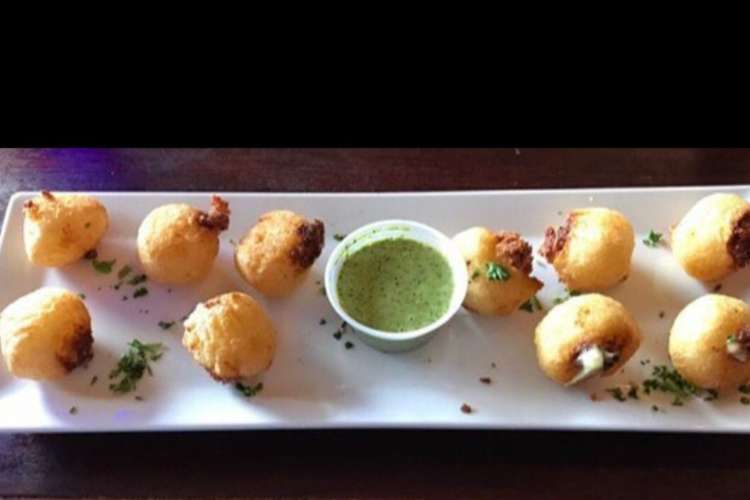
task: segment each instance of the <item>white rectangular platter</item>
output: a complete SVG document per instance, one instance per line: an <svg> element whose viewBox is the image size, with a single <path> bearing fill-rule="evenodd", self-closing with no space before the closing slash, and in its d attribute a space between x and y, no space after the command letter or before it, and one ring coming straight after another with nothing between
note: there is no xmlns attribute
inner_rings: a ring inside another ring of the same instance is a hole
<svg viewBox="0 0 750 500"><path fill-rule="evenodd" d="M137 431L233 429L398 427L413 428L633 430L656 431L750 432L750 406L741 405L735 393L709 403L697 398L680 407L671 406L668 395L654 395L618 403L604 389L648 377L654 365L667 363L666 342L672 321L682 307L710 289L685 275L666 247L648 248L641 241L651 229L664 234L696 200L712 192L731 192L750 197L748 186L729 187L365 194L285 194L217 193L229 201L232 212L230 228L222 236L220 254L208 279L196 285L170 288L149 282L147 297L132 299L133 286L114 291L117 270L126 263L139 270L134 238L141 220L153 207L180 201L207 210L211 193L96 193L110 213L110 229L98 249L101 259L118 259L112 275L97 274L88 260L54 271L35 267L27 262L22 242L23 202L35 193L16 193L9 203L0 240L0 308L43 285L58 285L84 294L93 322L95 357L86 369L77 369L60 382L39 383L11 378L4 365L0 369L0 431L64 432L87 431ZM319 289L325 262L336 242L333 236L380 219L399 218L424 222L450 235L476 225L519 232L535 246L534 274L546 283L538 297L547 309L564 292L551 266L541 267L536 253L546 226L561 224L570 208L604 206L620 210L630 219L638 234L631 278L608 293L629 308L643 331L645 342L620 374L609 378L590 380L574 388L562 388L546 378L536 364L532 331L544 313L519 311L506 318L485 318L461 311L427 345L408 353L386 354L373 350L348 333L338 342L332 335L341 324ZM265 304L281 337L272 369L263 377L264 391L247 399L231 386L215 382L194 362L180 343L182 328L179 320L199 302L233 289L247 292ZM291 298L267 300L245 283L234 269L232 241L238 241L263 212L283 207L325 221L325 249L308 279ZM135 393L117 396L108 391L108 374L133 338L167 344L166 354L154 366L154 377L145 376ZM750 272L744 270L723 281L723 293L750 300ZM161 330L158 321L178 321L170 330ZM464 402L474 407L474 413L464 414L460 409ZM491 377L491 385L480 383L479 377ZM347 340L355 346L346 350Z"/></svg>

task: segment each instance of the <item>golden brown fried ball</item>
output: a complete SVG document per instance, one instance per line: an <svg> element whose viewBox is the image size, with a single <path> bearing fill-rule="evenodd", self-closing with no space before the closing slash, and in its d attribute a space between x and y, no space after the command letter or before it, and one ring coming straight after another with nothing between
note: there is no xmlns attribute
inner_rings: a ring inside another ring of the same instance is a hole
<svg viewBox="0 0 750 500"><path fill-rule="evenodd" d="M24 206L24 241L26 253L30 261L34 264L47 267L59 267L79 260L89 251L96 247L108 228L108 215L104 206L94 197L78 194L53 194L44 190L42 194L26 202Z"/></svg>
<svg viewBox="0 0 750 500"><path fill-rule="evenodd" d="M0 315L0 341L3 357L10 373L16 377L40 380L48 380L60 378L77 367L85 363L93 357L92 345L93 341L90 316L84 303L77 295L60 288L47 287L39 289L18 299L4 309Z"/></svg>
<svg viewBox="0 0 750 500"><path fill-rule="evenodd" d="M634 231L628 220L619 212L606 208L585 208L573 210L569 213L564 226L559 227L557 231L550 226L545 233L545 240L539 252L555 267L561 281L571 290L586 292L591 291L601 291L612 287L626 279L629 275L631 259L635 243Z"/></svg>
<svg viewBox="0 0 750 500"><path fill-rule="evenodd" d="M588 376L600 373L604 376L613 374L630 359L640 345L641 334L637 324L622 304L607 296L592 293L573 297L551 309L538 325L535 332L535 342L539 366L547 376L561 384L570 384L581 380L584 368L590 369Z"/></svg>
<svg viewBox="0 0 750 500"><path fill-rule="evenodd" d="M321 253L324 243L324 225L320 220L309 221L302 216L287 210L277 210L262 215L257 223L238 244L235 251L235 263L238 270L248 283L268 297L281 297L289 294L298 287L307 275L309 270Z"/></svg>
<svg viewBox="0 0 750 500"><path fill-rule="evenodd" d="M542 282L531 276L533 259L531 246L516 233L500 231L494 233L484 227L474 227L457 234L453 239L466 261L469 280L468 289L463 304L467 309L486 315L507 315L517 310L525 302L532 298L543 286ZM501 267L502 276L488 271L492 265ZM507 271L507 276L502 271Z"/></svg>
<svg viewBox="0 0 750 500"><path fill-rule="evenodd" d="M210 373L214 379L224 382L239 381L253 377L269 369L273 360L276 344L276 333L270 318L259 304L248 295L236 291L218 296L198 305L184 323L183 345L190 351L196 361Z"/></svg>
<svg viewBox="0 0 750 500"><path fill-rule="evenodd" d="M750 380L750 363L747 358L750 347L750 307L744 302L735 298L717 294L707 294L688 304L677 316L670 331L669 344L669 353L673 366L685 379L698 387L709 389L734 389Z"/></svg>
<svg viewBox="0 0 750 500"><path fill-rule="evenodd" d="M208 274L219 251L219 234L228 228L230 211L227 203L218 196L213 196L211 212L207 213L185 204L169 204L154 209L143 221L139 229L137 239L138 253L146 275L155 281L166 284L182 284L202 279Z"/></svg>
<svg viewBox="0 0 750 500"><path fill-rule="evenodd" d="M693 277L703 281L710 281L722 279L737 269L745 266L750 260L750 203L737 195L720 193L707 196L694 205L671 232L671 244L673 255L685 271Z"/></svg>

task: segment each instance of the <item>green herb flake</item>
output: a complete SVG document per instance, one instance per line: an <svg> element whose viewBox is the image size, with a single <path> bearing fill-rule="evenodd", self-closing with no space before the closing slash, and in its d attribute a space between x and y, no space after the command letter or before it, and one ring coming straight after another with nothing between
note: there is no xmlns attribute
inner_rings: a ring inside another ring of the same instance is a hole
<svg viewBox="0 0 750 500"><path fill-rule="evenodd" d="M539 300L536 295L521 305L519 309L532 313L536 310L537 311L543 311L544 308Z"/></svg>
<svg viewBox="0 0 750 500"><path fill-rule="evenodd" d="M131 285L135 286L145 282L146 280L147 282L147 277L145 274L141 274L135 276L128 281L128 284Z"/></svg>
<svg viewBox="0 0 750 500"><path fill-rule="evenodd" d="M741 404L746 405L750 405L750 398L744 396L740 398L740 400Z"/></svg>
<svg viewBox="0 0 750 500"><path fill-rule="evenodd" d="M132 268L128 265L126 265L122 267L118 273L118 278L121 280L125 278L126 276L132 272Z"/></svg>
<svg viewBox="0 0 750 500"><path fill-rule="evenodd" d="M627 393L628 398L636 400L639 400L639 396L638 394L639 386L636 384L632 384L631 382L629 389Z"/></svg>
<svg viewBox="0 0 750 500"><path fill-rule="evenodd" d="M504 266L489 261L486 265L486 274L487 278L491 281L506 281L510 278L510 274Z"/></svg>
<svg viewBox="0 0 750 500"><path fill-rule="evenodd" d="M355 346L354 345L352 342L348 341L345 344L345 348L347 349L351 349Z"/></svg>
<svg viewBox="0 0 750 500"><path fill-rule="evenodd" d="M92 262L93 267L98 273L105 274L110 274L115 263L117 259L113 259L109 261L100 261L93 257Z"/></svg>
<svg viewBox="0 0 750 500"><path fill-rule="evenodd" d="M605 391L612 395L614 399L615 399L620 402L624 402L627 398L626 397L623 393L622 389L618 387L614 387L616 388L611 388L605 389Z"/></svg>
<svg viewBox="0 0 750 500"><path fill-rule="evenodd" d="M337 341L341 339L342 335L342 332L337 330L337 331L333 333L333 336Z"/></svg>
<svg viewBox="0 0 750 500"><path fill-rule="evenodd" d="M263 384L264 383L260 382L254 386L249 386L239 382L237 382L234 387L241 393L246 397L253 397L263 390Z"/></svg>
<svg viewBox="0 0 750 500"><path fill-rule="evenodd" d="M142 396L136 395L134 398L135 400L141 402L139 401L144 401L144 398Z"/></svg>
<svg viewBox="0 0 750 500"><path fill-rule="evenodd" d="M133 295L133 298L137 298L142 297L148 295L148 289L144 287L139 287L141 288L136 289Z"/></svg>
<svg viewBox="0 0 750 500"><path fill-rule="evenodd" d="M719 396L719 392L717 390L713 389L706 389L707 396L705 398L704 396L704 401L710 402L711 401L717 400Z"/></svg>
<svg viewBox="0 0 750 500"><path fill-rule="evenodd" d="M471 276L471 281L473 281L478 278L481 274L481 273L478 269L474 271Z"/></svg>
<svg viewBox="0 0 750 500"><path fill-rule="evenodd" d="M652 377L643 382L644 393L649 394L653 391L658 391L674 395L673 406L682 406L683 401L699 394L700 389L683 379L676 370L671 369L664 365L660 365L653 368Z"/></svg>
<svg viewBox="0 0 750 500"><path fill-rule="evenodd" d="M83 293L79 293L78 295L81 300L86 300L86 295Z"/></svg>
<svg viewBox="0 0 750 500"><path fill-rule="evenodd" d="M750 394L750 385L746 384L744 384L740 386L739 385L738 390L739 392L745 394Z"/></svg>
<svg viewBox="0 0 750 500"><path fill-rule="evenodd" d="M76 406L71 406L69 410L69 414L74 415L76 415L78 412L78 410Z"/></svg>
<svg viewBox="0 0 750 500"><path fill-rule="evenodd" d="M325 286L321 286L319 289L320 294L324 296L326 295L326 290Z"/></svg>
<svg viewBox="0 0 750 500"><path fill-rule="evenodd" d="M659 407L657 405L653 405L652 404L651 409L653 412L657 412L659 411Z"/></svg>
<svg viewBox="0 0 750 500"><path fill-rule="evenodd" d="M662 233L657 233L651 229L647 237L647 238L643 240L644 244L649 247L654 248L658 246L660 242L662 237Z"/></svg>
<svg viewBox="0 0 750 500"><path fill-rule="evenodd" d="M128 351L121 357L116 366L109 374L110 379L120 379L108 386L113 392L122 394L130 392L136 389L138 381L142 378L144 373L153 374L151 369L150 362L154 362L159 360L163 354L164 345L160 343L145 344L135 339L128 344Z"/></svg>
<svg viewBox="0 0 750 500"><path fill-rule="evenodd" d="M319 325L326 325L327 323L328 322L324 319L326 318L321 318L319 322Z"/></svg>
<svg viewBox="0 0 750 500"><path fill-rule="evenodd" d="M95 384L98 380L98 376L94 375L91 380L89 385L91 386Z"/></svg>
<svg viewBox="0 0 750 500"><path fill-rule="evenodd" d="M566 288L562 296L558 297L557 297L553 300L553 304L556 305L560 304L568 300L569 298L577 296L581 294L581 292L574 290L570 290Z"/></svg>
<svg viewBox="0 0 750 500"><path fill-rule="evenodd" d="M175 321L165 322L167 321L160 321L159 320L158 325L161 329L166 330L170 329L175 323Z"/></svg>
<svg viewBox="0 0 750 500"><path fill-rule="evenodd" d="M341 241L346 238L346 234L341 234L337 233L332 237L337 241Z"/></svg>

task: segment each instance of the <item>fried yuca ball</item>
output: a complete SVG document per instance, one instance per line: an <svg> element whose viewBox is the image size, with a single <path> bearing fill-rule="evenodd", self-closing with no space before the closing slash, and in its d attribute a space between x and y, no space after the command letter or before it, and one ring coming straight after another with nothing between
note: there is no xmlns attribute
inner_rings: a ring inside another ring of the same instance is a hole
<svg viewBox="0 0 750 500"><path fill-rule="evenodd" d="M669 354L673 365L683 378L699 387L707 389L734 389L750 380L750 363L747 356L750 351L750 307L743 301L720 294L707 294L688 304L677 316L671 328L669 339Z"/></svg>
<svg viewBox="0 0 750 500"><path fill-rule="evenodd" d="M608 296L593 293L573 297L552 308L538 325L535 331L535 343L539 366L548 377L561 384L570 385L597 374L607 376L614 373L631 358L641 344L641 334L637 324L622 304Z"/></svg>
<svg viewBox="0 0 750 500"><path fill-rule="evenodd" d="M469 278L467 293L463 305L469 310L486 315L507 315L517 310L525 302L532 298L543 286L542 282L531 276L533 259L531 246L516 233L500 231L494 233L484 227L474 227L457 234L453 239L466 261Z"/></svg>
<svg viewBox="0 0 750 500"><path fill-rule="evenodd" d="M16 377L38 380L48 380L57 379L93 358L91 320L85 304L77 295L60 288L46 287L37 290L18 299L6 307L0 314L0 341L3 357L10 373Z"/></svg>
<svg viewBox="0 0 750 500"><path fill-rule="evenodd" d="M96 247L108 228L108 215L105 207L95 197L79 194L53 194L44 190L42 194L26 202L24 206L24 238L25 250L30 262L37 265L48 267L59 267L79 260L89 251Z"/></svg>
<svg viewBox="0 0 750 500"><path fill-rule="evenodd" d="M634 230L624 214L607 208L584 208L571 211L567 217L565 225L558 228L549 227L545 232L545 239L540 252L555 268L561 281L571 290L586 292L605 290L625 280L629 276L631 259L635 243Z"/></svg>
<svg viewBox="0 0 750 500"><path fill-rule="evenodd" d="M310 268L321 253L324 243L324 223L318 220L311 221L291 211L285 210L278 210L263 214L237 246L235 252L235 263L239 272L249 284L268 297L281 297L289 294L298 287L307 275Z"/></svg>
<svg viewBox="0 0 750 500"><path fill-rule="evenodd" d="M673 255L685 271L693 277L703 281L710 281L722 279L739 268L746 266L750 258L750 203L737 195L718 193L703 198L694 205L671 231L671 244Z"/></svg>
<svg viewBox="0 0 750 500"><path fill-rule="evenodd" d="M166 284L183 284L201 279L208 274L219 251L219 234L228 228L230 211L228 203L217 196L213 196L211 211L207 213L185 204L171 204L158 207L148 214L139 228L137 239L138 254L146 275L155 281Z"/></svg>
<svg viewBox="0 0 750 500"><path fill-rule="evenodd" d="M224 382L239 381L253 377L269 369L272 363L276 346L276 333L270 318L259 304L248 295L236 292L221 295L199 304L184 322L184 332L182 343L191 353L196 361L215 379Z"/></svg>

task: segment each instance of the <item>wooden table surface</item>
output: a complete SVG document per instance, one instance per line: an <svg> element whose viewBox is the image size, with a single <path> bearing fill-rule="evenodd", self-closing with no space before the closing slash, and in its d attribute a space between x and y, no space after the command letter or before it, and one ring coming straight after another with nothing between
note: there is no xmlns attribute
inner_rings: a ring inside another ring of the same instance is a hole
<svg viewBox="0 0 750 500"><path fill-rule="evenodd" d="M293 431L59 435L0 435L0 495L43 496L167 496L204 495L239 496L313 496L491 498L747 498L750 487L750 436L572 432L438 431L361 430L357 431ZM0 216L11 194L18 190L58 189L85 190L313 191L381 191L684 185L750 183L750 150L649 149L645 150L377 150L0 150Z"/></svg>

